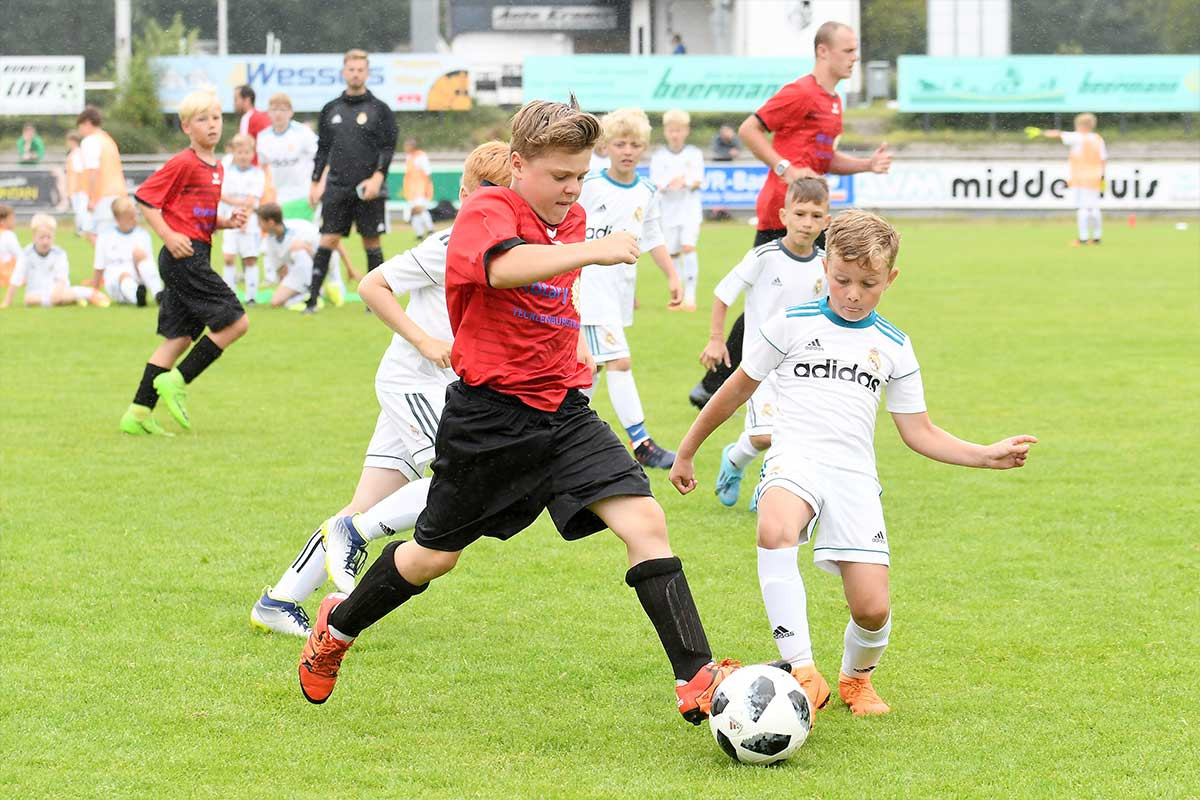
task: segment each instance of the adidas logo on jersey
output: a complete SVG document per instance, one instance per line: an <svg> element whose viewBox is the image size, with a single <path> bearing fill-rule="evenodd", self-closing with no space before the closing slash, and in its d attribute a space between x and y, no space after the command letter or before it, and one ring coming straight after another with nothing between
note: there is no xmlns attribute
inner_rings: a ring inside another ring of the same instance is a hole
<svg viewBox="0 0 1200 800"><path fill-rule="evenodd" d="M783 626L777 626L773 632L773 637L778 640L794 636L794 633Z"/></svg>
<svg viewBox="0 0 1200 800"><path fill-rule="evenodd" d="M587 227L585 230L585 239L590 240L604 238L612 234L614 226L610 225L603 226Z"/></svg>
<svg viewBox="0 0 1200 800"><path fill-rule="evenodd" d="M839 367L837 359L826 359L825 361L813 364L807 363L800 363L795 366L793 372L796 377L844 381L853 382L877 394L881 386L881 379L870 373L859 369L858 363Z"/></svg>
<svg viewBox="0 0 1200 800"><path fill-rule="evenodd" d="M782 287L783 283L780 277L776 276L770 285L777 287Z"/></svg>
<svg viewBox="0 0 1200 800"><path fill-rule="evenodd" d="M596 209L595 213L600 214L598 213L603 213L607 210L605 204L602 204Z"/></svg>
<svg viewBox="0 0 1200 800"><path fill-rule="evenodd" d="M886 538L884 533L881 531L876 533L872 539L872 542L875 543L881 544L886 542Z"/></svg>
<svg viewBox="0 0 1200 800"><path fill-rule="evenodd" d="M806 350L815 351L823 351L823 348L818 339L815 338L808 343L805 347Z"/></svg>

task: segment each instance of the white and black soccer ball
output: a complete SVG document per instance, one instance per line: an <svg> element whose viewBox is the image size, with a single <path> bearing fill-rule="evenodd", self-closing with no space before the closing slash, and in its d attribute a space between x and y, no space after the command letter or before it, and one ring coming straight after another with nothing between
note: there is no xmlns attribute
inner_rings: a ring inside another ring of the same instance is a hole
<svg viewBox="0 0 1200 800"><path fill-rule="evenodd" d="M714 694L710 714L710 727L716 741L723 751L736 761L751 764L769 764L787 759L801 747L810 732L813 715L808 697L790 672L771 665L751 665L735 671L719 685Z"/></svg>

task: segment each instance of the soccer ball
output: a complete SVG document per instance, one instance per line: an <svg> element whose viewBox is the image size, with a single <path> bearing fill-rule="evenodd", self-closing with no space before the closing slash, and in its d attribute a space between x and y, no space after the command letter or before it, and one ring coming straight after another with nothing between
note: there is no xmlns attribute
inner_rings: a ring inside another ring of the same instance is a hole
<svg viewBox="0 0 1200 800"><path fill-rule="evenodd" d="M769 764L787 759L801 747L810 732L813 714L807 695L789 671L771 665L751 665L735 671L721 683L714 694L710 715L710 727L716 741L723 751L736 761L751 764Z"/></svg>

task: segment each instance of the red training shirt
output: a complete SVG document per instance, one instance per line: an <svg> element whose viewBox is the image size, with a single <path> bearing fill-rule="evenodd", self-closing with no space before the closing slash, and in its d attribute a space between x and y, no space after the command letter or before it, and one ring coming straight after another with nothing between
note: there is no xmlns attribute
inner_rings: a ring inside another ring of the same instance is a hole
<svg viewBox="0 0 1200 800"><path fill-rule="evenodd" d="M592 384L590 370L576 358L580 324L578 301L580 268L527 286L501 290L489 286L486 267L490 259L522 244L549 246L582 242L585 236L585 212L578 204L572 206L563 222L554 227L544 222L518 193L508 188L484 186L466 199L455 221L448 245L446 267L446 294L450 323L455 335L451 356L451 367L468 385L483 385L514 396L535 409L552 412L561 405L569 388L584 388Z"/></svg>
<svg viewBox="0 0 1200 800"><path fill-rule="evenodd" d="M813 75L809 74L783 87L755 113L765 128L774 133L773 148L795 166L806 167L821 175L827 174L834 154L835 143L842 131L842 102L836 93L830 94L819 85ZM778 215L786 199L787 183L770 171L755 203L759 230L783 228Z"/></svg>
<svg viewBox="0 0 1200 800"><path fill-rule="evenodd" d="M243 114L239 122L239 132L247 134L256 140L259 133L272 125L268 113L257 109L252 109ZM257 147L251 164L258 165Z"/></svg>
<svg viewBox="0 0 1200 800"><path fill-rule="evenodd" d="M223 167L219 162L211 164L205 162L189 148L174 156L148 178L136 191L135 198L142 204L161 210L164 220L171 229L201 242L211 243L212 234L216 227L217 211L223 179Z"/></svg>

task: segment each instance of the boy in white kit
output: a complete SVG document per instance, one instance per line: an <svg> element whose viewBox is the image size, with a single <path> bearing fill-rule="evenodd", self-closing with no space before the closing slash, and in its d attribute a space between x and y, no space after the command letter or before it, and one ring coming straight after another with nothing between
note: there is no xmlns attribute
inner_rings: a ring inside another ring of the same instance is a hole
<svg viewBox="0 0 1200 800"><path fill-rule="evenodd" d="M310 128L294 121L292 103L287 93L276 93L269 100L268 112L272 125L258 133L256 144L259 163L270 170L271 179L276 193L275 200L280 206L286 219L313 219L313 210L307 201L318 141L317 136Z"/></svg>
<svg viewBox="0 0 1200 800"><path fill-rule="evenodd" d="M668 280L672 304L678 304L681 298L680 281L662 240L658 193L653 185L637 176L636 167L649 141L651 126L645 113L639 109L620 109L602 118L602 135L611 164L586 177L578 201L587 213L586 239L603 238L618 230L638 235L641 252L649 252ZM675 454L657 445L645 430L645 416L631 369L631 355L624 331L632 312L632 299L623 265L611 266L584 266L580 279L579 304L582 327L581 334L596 363L597 371L589 396L595 391L600 369L606 369L610 399L622 426L629 435L636 460L644 466L669 468Z"/></svg>
<svg viewBox="0 0 1200 800"><path fill-rule="evenodd" d="M381 409L352 501L310 535L300 552L275 585L264 590L251 612L251 624L259 629L308 636L309 620L301 605L330 577L341 592L350 592L366 557L366 543L412 527L424 507L430 480L422 476L434 457L434 445L447 385L456 379L449 362L453 336L445 296L445 267L450 228L429 236L414 249L392 258L367 275L358 288L365 302L395 334L376 371L376 392ZM464 164L460 201L484 183L506 187L510 181L509 146L498 141L476 147ZM410 294L407 309L401 307L397 298Z"/></svg>
<svg viewBox="0 0 1200 800"><path fill-rule="evenodd" d="M829 195L826 180L818 177L803 177L791 184L778 218L787 232L784 237L751 249L715 288L709 341L700 357L700 362L711 371L718 363L731 364L723 330L728 309L744 289L746 295L744 347L767 320L786 307L820 299L827 294L824 276L824 251L814 246L814 242L829 223ZM722 505L733 506L737 502L745 467L771 445L771 431L779 406L775 381L768 376L747 403L744 430L738 440L723 449L720 469L716 482L716 493ZM757 510L753 497L750 510Z"/></svg>
<svg viewBox="0 0 1200 800"><path fill-rule="evenodd" d="M663 114L665 146L658 149L652 157L650 168L651 181L661 192L663 231L667 247L682 279L684 292L683 305L670 308L695 311L699 267L696 249L702 217L700 190L704 176L704 157L698 147L686 144L690 129L690 114L681 110L671 110Z"/></svg>
<svg viewBox="0 0 1200 800"><path fill-rule="evenodd" d="M164 289L154 257L154 250L148 231L136 225L138 216L135 200L124 196L114 201L111 208L117 227L100 234L96 242L93 283L103 285L113 301L119 304L135 304L140 307L146 306L149 298L155 298Z"/></svg>
<svg viewBox="0 0 1200 800"><path fill-rule="evenodd" d="M272 308L287 307L299 310L307 297L312 280L313 256L319 244L320 234L316 224L306 219L284 219L281 207L275 203L266 203L257 209L256 216L262 231L262 247L265 271L280 278L269 302ZM344 303L344 287L334 253L331 257L329 278L321 288L338 307Z"/></svg>
<svg viewBox="0 0 1200 800"><path fill-rule="evenodd" d="M57 225L55 218L45 214L37 214L30 221L34 241L24 249L17 261L10 283L0 304L0 308L7 308L11 303L17 287L24 287L24 306L53 306L87 304L104 307L111 303L101 291L85 286L70 286L69 281L69 264L66 252L54 244Z"/></svg>
<svg viewBox="0 0 1200 800"><path fill-rule="evenodd" d="M900 238L885 219L854 209L841 214L828 229L826 271L830 295L822 300L790 307L765 322L746 348L742 364L700 413L682 442L670 480L683 495L696 488L692 459L702 442L772 373L778 382L780 409L758 492L758 574L768 620L781 656L818 709L829 701L829 686L815 667L806 614L806 595L797 564L798 546L809 540L820 519L813 550L816 566L841 576L851 617L845 631L838 693L856 716L889 712L869 680L887 645L891 626L889 591L889 550L873 450L874 428L881 391L887 389L886 403L903 440L913 451L945 463L999 470L1023 466L1035 437L1021 434L987 446L961 441L932 423L926 411L921 376L911 341L896 327L874 311L883 293L899 273L894 266Z"/></svg>
<svg viewBox="0 0 1200 800"><path fill-rule="evenodd" d="M242 261L246 293L245 303L254 304L258 288L258 257L261 247L261 236L254 211L259 206L266 188L266 175L262 168L254 165L255 140L246 134L237 134L230 141L231 154L224 159L225 170L218 215L229 216L234 208L244 208L247 213L246 224L241 228L226 229L223 234L224 278L230 289L236 291L238 257Z"/></svg>

